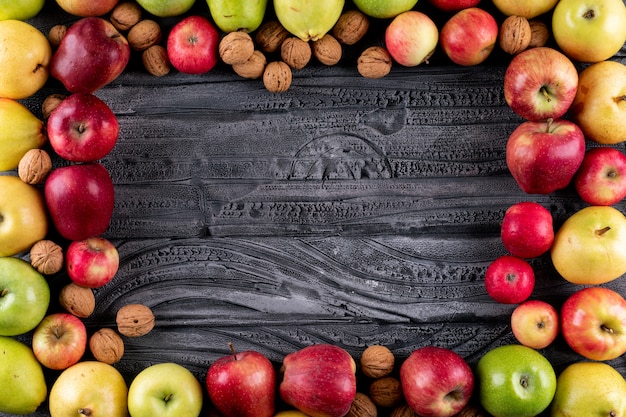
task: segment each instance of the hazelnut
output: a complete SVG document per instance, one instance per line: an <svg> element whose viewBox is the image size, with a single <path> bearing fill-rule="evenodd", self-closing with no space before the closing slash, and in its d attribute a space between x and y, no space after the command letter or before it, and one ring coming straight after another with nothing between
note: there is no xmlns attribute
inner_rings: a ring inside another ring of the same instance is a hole
<svg viewBox="0 0 626 417"><path fill-rule="evenodd" d="M18 163L18 176L25 183L33 185L41 183L45 179L52 168L52 163L50 155L44 149L31 149L25 153Z"/></svg>
<svg viewBox="0 0 626 417"><path fill-rule="evenodd" d="M142 16L142 10L138 3L129 1L118 3L111 13L110 20L114 27L119 31L126 31L130 29L140 21Z"/></svg>
<svg viewBox="0 0 626 417"><path fill-rule="evenodd" d="M116 322L119 333L128 337L140 337L150 332L153 328L155 324L155 318L151 309L143 304L128 304L119 309L116 315Z"/></svg>
<svg viewBox="0 0 626 417"><path fill-rule="evenodd" d="M67 97L63 94L54 93L47 96L44 100L42 104L42 109L43 119L47 119L52 112L52 111Z"/></svg>
<svg viewBox="0 0 626 417"><path fill-rule="evenodd" d="M67 31L67 26L62 24L57 24L52 27L49 31L48 36L48 40L52 47L57 47L59 46Z"/></svg>
<svg viewBox="0 0 626 417"><path fill-rule="evenodd" d="M403 404L396 406L392 411L390 415L390 417L419 417L410 407L408 404Z"/></svg>
<svg viewBox="0 0 626 417"><path fill-rule="evenodd" d="M162 37L162 32L160 26L156 21L149 19L144 19L139 22L130 29L127 35L127 39L130 46L134 51L143 51L153 45L159 43Z"/></svg>
<svg viewBox="0 0 626 417"><path fill-rule="evenodd" d="M346 415L346 417L377 417L377 407L368 396L361 392L357 392L353 400L349 411Z"/></svg>
<svg viewBox="0 0 626 417"><path fill-rule="evenodd" d="M142 52L142 63L148 72L153 75L159 77L167 75L171 70L171 64L165 47L158 45L152 45Z"/></svg>
<svg viewBox="0 0 626 417"><path fill-rule="evenodd" d="M502 50L510 54L517 54L528 48L531 38L531 28L529 22L525 17L512 15L506 18L503 22L500 28L499 43Z"/></svg>
<svg viewBox="0 0 626 417"><path fill-rule="evenodd" d="M282 25L278 20L272 20L264 23L259 27L255 36L255 41L261 51L267 53L272 53L278 51L285 39L291 35Z"/></svg>
<svg viewBox="0 0 626 417"><path fill-rule="evenodd" d="M312 53L318 61L325 65L331 66L337 64L341 59L343 50L341 44L331 34L325 34L321 39L312 42Z"/></svg>
<svg viewBox="0 0 626 417"><path fill-rule="evenodd" d="M401 385L399 379L392 376L386 376L373 381L370 386L370 397L373 403L381 407L393 407L401 403L404 398Z"/></svg>
<svg viewBox="0 0 626 417"><path fill-rule="evenodd" d="M380 345L372 345L365 349L360 360L362 371L367 377L374 378L380 378L389 375L393 370L395 362L395 357L388 347Z"/></svg>
<svg viewBox="0 0 626 417"><path fill-rule="evenodd" d="M355 9L353 10L349 10L343 13L339 18L332 30L332 33L339 42L346 45L352 45L358 42L367 32L369 28L369 19L362 11Z"/></svg>
<svg viewBox="0 0 626 417"><path fill-rule="evenodd" d="M255 50L250 58L245 62L237 64L232 65L233 70L240 76L244 78L253 79L257 79L262 76L266 66L267 62L265 55L259 50Z"/></svg>
<svg viewBox="0 0 626 417"><path fill-rule="evenodd" d="M30 250L30 262L33 267L42 274L47 275L51 275L60 271L64 264L64 257L62 249L58 244L50 240L40 240L33 245Z"/></svg>
<svg viewBox="0 0 626 417"><path fill-rule="evenodd" d="M357 61L357 70L363 77L372 79L381 78L387 75L391 71L392 63L392 59L390 54L385 48L378 46L372 46L363 51Z"/></svg>
<svg viewBox="0 0 626 417"><path fill-rule="evenodd" d="M273 61L266 65L263 75L263 84L268 91L276 93L281 93L287 91L291 85L292 79L292 75L291 68L284 61Z"/></svg>
<svg viewBox="0 0 626 417"><path fill-rule="evenodd" d="M546 23L537 19L530 19L529 23L531 31L531 36L530 41L528 47L540 47L544 46L547 42L550 35L550 31Z"/></svg>
<svg viewBox="0 0 626 417"><path fill-rule="evenodd" d="M102 328L92 335L89 340L89 347L91 352L96 360L106 363L111 365L120 361L124 353L124 344L122 339L119 334L112 329L108 328Z"/></svg>
<svg viewBox="0 0 626 417"><path fill-rule="evenodd" d="M95 308L95 297L92 289L80 286L72 282L64 286L59 293L59 301L61 306L70 313L80 318L87 318L92 314Z"/></svg>
<svg viewBox="0 0 626 417"><path fill-rule="evenodd" d="M297 37L288 37L281 45L281 59L292 68L298 70L304 68L310 61L312 54L312 50L309 43Z"/></svg>

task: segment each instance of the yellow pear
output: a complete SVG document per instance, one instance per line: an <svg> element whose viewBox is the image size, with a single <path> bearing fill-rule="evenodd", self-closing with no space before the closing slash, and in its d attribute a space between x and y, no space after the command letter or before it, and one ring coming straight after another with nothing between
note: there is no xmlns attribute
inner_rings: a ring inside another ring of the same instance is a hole
<svg viewBox="0 0 626 417"><path fill-rule="evenodd" d="M5 98L0 98L0 148L2 151L0 154L0 171L11 170L15 169L25 153L31 149L40 148L47 140L43 132L43 122L36 117L30 110L20 103L14 100Z"/></svg>

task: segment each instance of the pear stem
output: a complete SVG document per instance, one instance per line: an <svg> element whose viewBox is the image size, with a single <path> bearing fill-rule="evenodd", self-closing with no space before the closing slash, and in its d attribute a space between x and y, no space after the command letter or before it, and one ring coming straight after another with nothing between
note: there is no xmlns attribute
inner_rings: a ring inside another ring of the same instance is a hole
<svg viewBox="0 0 626 417"><path fill-rule="evenodd" d="M163 400L166 402L169 402L171 399L173 394L169 393L171 394L167 394L164 398Z"/></svg>
<svg viewBox="0 0 626 417"><path fill-rule="evenodd" d="M1 298L7 295L9 291L8 289L3 289L0 293L0 298Z"/></svg>
<svg viewBox="0 0 626 417"><path fill-rule="evenodd" d="M80 408L78 411L79 414L86 416L88 416L88 417L92 415L92 410L88 408Z"/></svg>
<svg viewBox="0 0 626 417"><path fill-rule="evenodd" d="M611 227L609 226L607 226L601 229L597 230L596 231L596 235L601 236L602 236L606 233L611 230Z"/></svg>
<svg viewBox="0 0 626 417"><path fill-rule="evenodd" d="M238 360L237 357L236 351L233 343L231 342L228 343L228 344L230 348L233 355L234 360Z"/></svg>

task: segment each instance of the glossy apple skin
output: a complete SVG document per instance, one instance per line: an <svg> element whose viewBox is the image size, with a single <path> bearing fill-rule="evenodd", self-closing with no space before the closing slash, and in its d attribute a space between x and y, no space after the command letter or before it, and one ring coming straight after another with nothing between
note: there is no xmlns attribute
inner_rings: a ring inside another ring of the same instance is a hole
<svg viewBox="0 0 626 417"><path fill-rule="evenodd" d="M522 123L510 134L506 147L506 162L511 174L523 191L529 194L547 194L568 187L583 161L586 149L586 144L584 134L578 126L569 120L560 119L550 122L537 122L527 121Z"/></svg>
<svg viewBox="0 0 626 417"><path fill-rule="evenodd" d="M312 417L342 417L347 414L356 394L356 365L350 354L340 347L328 344L317 344L309 346L288 354L283 360L283 379L279 387L279 394L282 400Z"/></svg>
<svg viewBox="0 0 626 417"><path fill-rule="evenodd" d="M113 10L114 7L118 4L119 0L100 0L96 1L82 0L56 0L57 4L65 11L73 15L82 17L101 16L106 14Z"/></svg>
<svg viewBox="0 0 626 417"><path fill-rule="evenodd" d="M504 94L506 102L514 112L525 119L532 121L544 121L550 118L555 119L560 118L567 112L575 97L578 85L578 71L570 59L562 53L552 48L546 47L537 47L528 49L514 56L507 67L504 77Z"/></svg>
<svg viewBox="0 0 626 417"><path fill-rule="evenodd" d="M119 133L119 124L115 115L106 103L91 93L75 93L64 99L52 112L47 121L47 130L50 143L56 153L64 159L75 162L90 162L104 158L114 147L117 141Z"/></svg>
<svg viewBox="0 0 626 417"><path fill-rule="evenodd" d="M51 75L63 83L66 89L72 93L92 93L116 79L126 67L130 58L130 47L125 37L119 33L109 21L99 17L86 17L77 21L70 26L53 56L50 65Z"/></svg>
<svg viewBox="0 0 626 417"><path fill-rule="evenodd" d="M103 234L108 228L114 207L114 186L108 170L101 164L93 162L66 166L54 169L49 175L45 183L44 190L45 199L53 224L60 235L69 240L81 240Z"/></svg>
<svg viewBox="0 0 626 417"><path fill-rule="evenodd" d="M440 44L443 50L450 60L459 65L468 66L477 65L485 61L494 49L498 37L499 27L494 17L486 11L480 8L474 7L470 7L461 10L448 19L442 28L440 34Z"/></svg>
<svg viewBox="0 0 626 417"><path fill-rule="evenodd" d="M558 311L550 304L541 300L527 300L515 308L511 316L511 328L514 335L521 344L536 349L542 349L548 346L557 338L560 328Z"/></svg>
<svg viewBox="0 0 626 417"><path fill-rule="evenodd" d="M611 206L616 204L626 198L626 154L616 148L608 147L590 148L586 153L582 163L574 178L574 185L581 199L589 204L594 205Z"/></svg>
<svg viewBox="0 0 626 417"><path fill-rule="evenodd" d="M73 282L81 286L89 288L99 288L111 281L117 272L119 267L119 254L114 244L107 239L97 236L93 236L83 240L71 242L66 251L65 257L67 274Z"/></svg>
<svg viewBox="0 0 626 417"><path fill-rule="evenodd" d="M549 210L538 203L531 201L526 201L512 204L505 212L501 226L501 239L504 246L512 255L522 258L534 258L542 255L550 249L554 241L555 234L552 215Z"/></svg>
<svg viewBox="0 0 626 417"><path fill-rule="evenodd" d="M478 6L481 0L429 0L431 4L440 10L449 13L453 13L468 8Z"/></svg>
<svg viewBox="0 0 626 417"><path fill-rule="evenodd" d="M219 33L215 26L207 19L201 16L193 15L182 19L171 30L167 40L167 51L170 62L177 70L183 73L194 74L201 74L206 73L215 67L219 59L218 47L220 39Z"/></svg>
<svg viewBox="0 0 626 417"><path fill-rule="evenodd" d="M517 304L526 300L531 295L535 285L535 275L532 267L526 260L510 255L504 255L495 259L488 267L485 274L485 287L488 294L492 299L500 303L507 304Z"/></svg>
<svg viewBox="0 0 626 417"><path fill-rule="evenodd" d="M87 332L84 323L77 317L69 313L53 313L46 316L41 322L35 330L33 334L32 345L33 351L36 357L41 364L50 369L57 370L63 370L76 363L81 359L86 349L87 341Z"/></svg>
<svg viewBox="0 0 626 417"><path fill-rule="evenodd" d="M433 346L427 346L414 350L402 364L400 370L400 380L407 403L416 414L423 417L449 417L455 415L463 409L470 400L474 387L474 378L472 370L465 360L454 351L444 348Z"/></svg>
<svg viewBox="0 0 626 417"><path fill-rule="evenodd" d="M276 375L273 366L267 357L257 351L245 351L228 355L220 358L209 367L206 379L207 390L212 403L224 417L269 417L273 416L275 408Z"/></svg>
<svg viewBox="0 0 626 417"><path fill-rule="evenodd" d="M608 288L602 287L586 287L569 296L561 307L561 332L568 345L577 353L588 359L602 361L614 359L626 353L626 300L618 293Z"/></svg>
<svg viewBox="0 0 626 417"><path fill-rule="evenodd" d="M437 46L439 39L439 30L433 21L426 14L412 10L400 14L395 17L387 27L385 31L385 44L388 51L394 60L401 65L409 67L417 66L428 60L434 52Z"/></svg>

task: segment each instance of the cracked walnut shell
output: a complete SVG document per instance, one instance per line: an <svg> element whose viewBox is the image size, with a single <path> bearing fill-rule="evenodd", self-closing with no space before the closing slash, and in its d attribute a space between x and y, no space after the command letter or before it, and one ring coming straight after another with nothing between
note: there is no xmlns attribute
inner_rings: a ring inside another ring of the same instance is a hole
<svg viewBox="0 0 626 417"><path fill-rule="evenodd" d="M40 240L33 245L30 250L30 262L33 267L42 274L47 275L51 275L60 271L64 264L64 257L62 249L58 244L50 240Z"/></svg>
<svg viewBox="0 0 626 417"><path fill-rule="evenodd" d="M18 163L18 176L25 183L33 185L41 183L48 175L52 168L52 163L50 155L44 149L31 149L25 153Z"/></svg>
<svg viewBox="0 0 626 417"><path fill-rule="evenodd" d="M116 315L116 322L119 333L128 337L140 337L150 332L154 328L155 322L154 314L150 308L142 304L128 304L119 309Z"/></svg>
<svg viewBox="0 0 626 417"><path fill-rule="evenodd" d="M89 340L89 348L95 359L101 362L111 365L120 361L124 353L124 343L119 334L112 329L108 328L102 328L92 335Z"/></svg>
<svg viewBox="0 0 626 417"><path fill-rule="evenodd" d="M87 318L92 314L95 308L95 297L91 288L83 287L72 282L64 286L59 293L59 304L68 312L80 318Z"/></svg>

